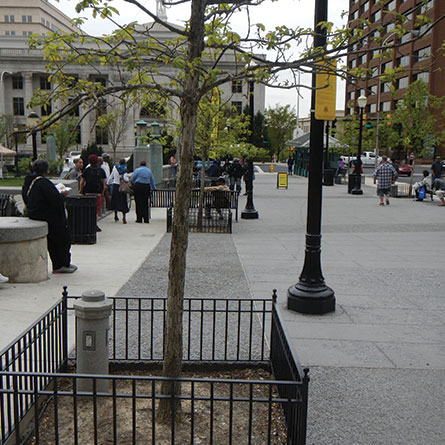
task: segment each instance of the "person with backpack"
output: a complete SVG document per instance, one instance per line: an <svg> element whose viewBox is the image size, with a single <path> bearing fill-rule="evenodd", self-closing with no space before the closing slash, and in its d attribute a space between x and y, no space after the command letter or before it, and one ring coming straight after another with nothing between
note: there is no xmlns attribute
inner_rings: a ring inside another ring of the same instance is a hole
<svg viewBox="0 0 445 445"><path fill-rule="evenodd" d="M96 219L97 221L102 204L105 188L105 180L106 176L104 170L98 166L98 159L96 155L92 154L88 157L89 167L84 170L81 177L79 192L88 196L96 196ZM100 232L101 230L96 224L96 231Z"/></svg>

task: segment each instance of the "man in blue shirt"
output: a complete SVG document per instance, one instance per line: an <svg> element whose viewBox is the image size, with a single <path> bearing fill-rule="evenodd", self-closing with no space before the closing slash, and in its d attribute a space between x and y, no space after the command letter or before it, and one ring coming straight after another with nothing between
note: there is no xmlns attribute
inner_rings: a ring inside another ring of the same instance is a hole
<svg viewBox="0 0 445 445"><path fill-rule="evenodd" d="M135 199L136 211L136 223L149 223L149 202L151 189L155 190L156 189L153 176L151 171L147 166L145 161L141 161L140 165L132 174L130 179L133 184L133 190Z"/></svg>

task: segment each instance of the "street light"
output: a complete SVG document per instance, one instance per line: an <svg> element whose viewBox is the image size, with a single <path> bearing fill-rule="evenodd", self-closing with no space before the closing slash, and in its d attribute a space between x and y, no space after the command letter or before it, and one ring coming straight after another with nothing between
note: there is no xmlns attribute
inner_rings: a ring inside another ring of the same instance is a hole
<svg viewBox="0 0 445 445"><path fill-rule="evenodd" d="M37 159L38 155L37 154L37 130L34 128L37 124L39 119L39 115L35 112L33 111L28 115L27 119L27 123L30 128L32 138L33 158L32 156L33 161Z"/></svg>
<svg viewBox="0 0 445 445"><path fill-rule="evenodd" d="M335 311L335 292L326 285L321 268L321 221L322 199L323 141L323 127L324 121L315 119L315 105L316 67L312 74L311 120L309 171L307 209L307 227L304 266L297 283L288 288L287 308L301 313L322 314ZM327 0L315 0L315 33L313 46L318 47L322 50L326 47L327 37L327 31L323 23L327 23Z"/></svg>
<svg viewBox="0 0 445 445"><path fill-rule="evenodd" d="M247 180L245 181L246 185L247 200L245 209L242 211L241 216L242 219L258 219L259 215L257 210L255 209L253 201L253 185L254 167L252 159L247 159L247 169L245 177ZM251 133L253 136L254 128L254 79L250 78L248 81L249 89L249 98L250 120L250 127ZM250 66L256 66L257 64L253 61Z"/></svg>
<svg viewBox="0 0 445 445"><path fill-rule="evenodd" d="M356 184L354 188L351 193L355 195L362 195L363 193L361 186L361 164L362 166L361 157L362 141L363 119L364 110L367 103L367 96L362 95L357 99L357 103L360 110L359 133L358 147L358 151L355 165L356 165L355 169L356 177Z"/></svg>
<svg viewBox="0 0 445 445"><path fill-rule="evenodd" d="M145 135L145 128L147 127L147 123L143 120L138 120L140 121L136 122L137 132L137 147L139 148L144 146L143 143L143 142Z"/></svg>

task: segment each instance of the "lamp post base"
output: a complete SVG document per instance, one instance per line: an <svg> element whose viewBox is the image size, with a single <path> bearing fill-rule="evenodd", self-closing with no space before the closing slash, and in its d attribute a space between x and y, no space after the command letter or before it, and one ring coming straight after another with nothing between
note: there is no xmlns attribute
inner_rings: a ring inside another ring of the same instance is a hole
<svg viewBox="0 0 445 445"><path fill-rule="evenodd" d="M255 209L250 209L246 208L242 211L241 216L241 218L244 219L258 219L259 217L258 211Z"/></svg>
<svg viewBox="0 0 445 445"><path fill-rule="evenodd" d="M352 188L351 194L356 195L363 195L363 190L361 189L354 188L353 190Z"/></svg>
<svg viewBox="0 0 445 445"><path fill-rule="evenodd" d="M323 314L335 311L335 295L333 290L325 285L313 286L308 286L302 283L297 283L289 288L288 291L287 308L300 313L311 314Z"/></svg>

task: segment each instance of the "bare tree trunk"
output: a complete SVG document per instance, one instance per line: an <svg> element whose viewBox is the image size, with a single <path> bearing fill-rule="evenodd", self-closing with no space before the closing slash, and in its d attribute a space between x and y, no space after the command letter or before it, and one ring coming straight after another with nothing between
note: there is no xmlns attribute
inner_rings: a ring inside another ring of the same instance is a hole
<svg viewBox="0 0 445 445"><path fill-rule="evenodd" d="M163 373L165 377L175 378L180 376L182 365L182 319L186 264L186 255L188 244L188 220L192 181L194 142L198 106L200 98L199 85L199 67L193 69L193 65L202 55L204 44L204 22L205 0L192 0L192 6L189 37L189 45L187 61L189 65L184 75L184 94L181 98L180 104L181 124L181 144L179 156L179 163L180 167L177 178L174 213L172 229L168 278L167 312L164 336L164 352ZM175 419L181 416L181 401L173 396L180 394L180 385L167 382L162 383L161 393L172 397L165 399L161 399L159 406L159 415L162 420L167 421L171 420L174 414Z"/></svg>

